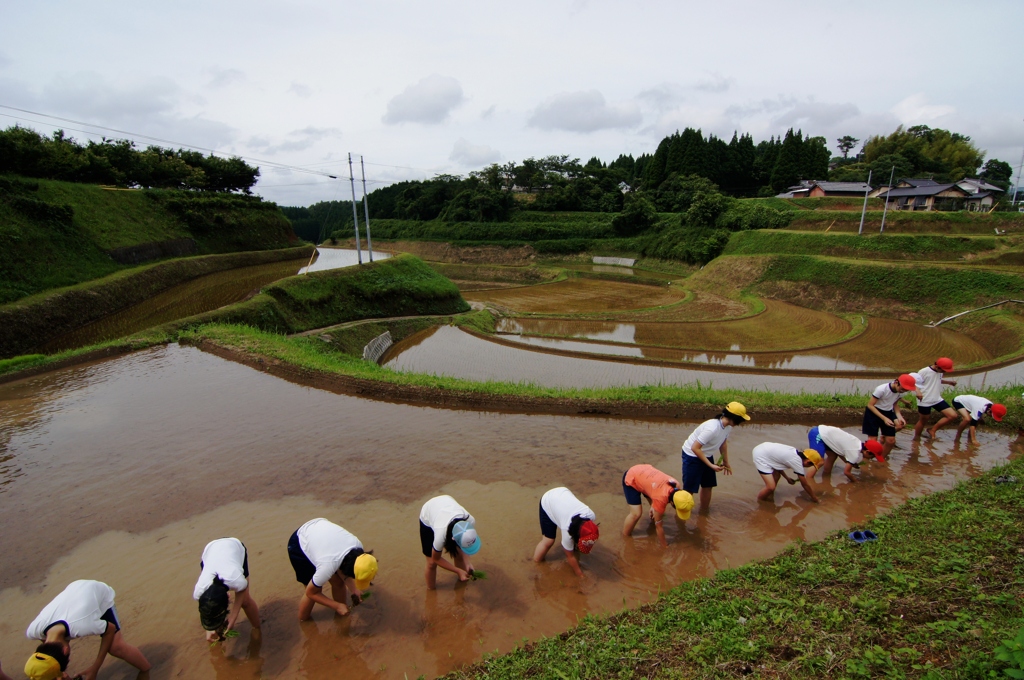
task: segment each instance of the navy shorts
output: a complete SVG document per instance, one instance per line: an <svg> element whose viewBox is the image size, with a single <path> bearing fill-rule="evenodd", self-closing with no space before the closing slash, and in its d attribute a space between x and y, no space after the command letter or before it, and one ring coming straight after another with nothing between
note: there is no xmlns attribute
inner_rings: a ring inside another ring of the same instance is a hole
<svg viewBox="0 0 1024 680"><path fill-rule="evenodd" d="M682 473L683 479L682 488L692 494L697 494L701 488L713 488L717 486L717 477L716 472L702 462L700 458L682 453ZM708 461L714 464L714 456L708 456Z"/></svg>
<svg viewBox="0 0 1024 680"><path fill-rule="evenodd" d="M862 433L871 437L877 436L880 430L884 436L894 437L896 433L895 427L887 425L872 411L866 407L864 415L862 427ZM895 410L883 410L878 411L895 423L896 418Z"/></svg>
<svg viewBox="0 0 1024 680"><path fill-rule="evenodd" d="M952 407L958 411L961 409L970 410L956 399L954 399L953 402ZM981 421L977 420L970 416L969 421L970 426L978 426Z"/></svg>
<svg viewBox="0 0 1024 680"><path fill-rule="evenodd" d="M311 582L317 569L301 549L297 532L297 529L289 539L287 547L289 559L295 573L296 580L303 585L307 585Z"/></svg>
<svg viewBox="0 0 1024 680"><path fill-rule="evenodd" d="M622 483L624 495L628 505L636 506L642 504L641 497L641 492L626 484L625 478L629 471L623 474L623 478Z"/></svg>
<svg viewBox="0 0 1024 680"><path fill-rule="evenodd" d="M944 400L943 400L936 404L931 406L918 406L917 409L919 414L924 415L930 414L933 409L940 413L947 409L951 408L949 404Z"/></svg>
<svg viewBox="0 0 1024 680"><path fill-rule="evenodd" d="M106 621L114 626L116 631L120 631L121 628L117 617L116 610L113 606L104 612L100 619Z"/></svg>
<svg viewBox="0 0 1024 680"><path fill-rule="evenodd" d="M818 452L821 456L825 457L827 448L820 436L819 427L815 425L808 433L809 448L810 448Z"/></svg>
<svg viewBox="0 0 1024 680"><path fill-rule="evenodd" d="M425 557L432 557L434 534L433 529L420 521L419 524L419 530L421 546L421 551Z"/></svg>
<svg viewBox="0 0 1024 680"><path fill-rule="evenodd" d="M546 538L554 540L556 536L557 525L554 523L545 511L541 505L539 511L540 528L543 536Z"/></svg>

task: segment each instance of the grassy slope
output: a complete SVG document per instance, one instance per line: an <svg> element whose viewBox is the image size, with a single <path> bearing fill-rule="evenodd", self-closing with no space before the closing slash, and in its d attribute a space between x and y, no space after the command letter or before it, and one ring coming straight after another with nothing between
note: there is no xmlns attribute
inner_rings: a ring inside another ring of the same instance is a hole
<svg viewBox="0 0 1024 680"><path fill-rule="evenodd" d="M193 327L215 322L242 324L274 332L295 333L361 319L416 315L443 315L468 311L469 307L455 285L432 269L420 259L406 254L365 265L287 278L264 288L261 293L249 300L172 324L178 327Z"/></svg>
<svg viewBox="0 0 1024 680"><path fill-rule="evenodd" d="M755 255L778 254L821 255L858 258L908 260L957 260L966 255L993 255L1001 243L993 236L965 237L909 234L860 236L844 233L804 233L785 230L753 230L734 234L723 253L727 255Z"/></svg>
<svg viewBox="0 0 1024 680"><path fill-rule="evenodd" d="M106 254L107 250L183 238L195 239L199 254L283 248L296 243L289 223L275 206L242 196L189 194L184 192L107 190L95 185L0 177L0 305L35 293L102 277L128 267L116 263Z"/></svg>
<svg viewBox="0 0 1024 680"><path fill-rule="evenodd" d="M946 492L918 498L865 525L879 535L879 541L857 546L840 531L815 544L798 543L775 558L719 572L714 577L680 584L653 604L609 617L587 617L578 627L557 638L548 638L449 675L449 679L739 677L930 677L984 677L1006 666L993 658L993 650L1024 623L1020 592L1024 577L1024 498L1020 484L994 484L996 474L1013 474L1024 481L1024 461L1018 460Z"/></svg>

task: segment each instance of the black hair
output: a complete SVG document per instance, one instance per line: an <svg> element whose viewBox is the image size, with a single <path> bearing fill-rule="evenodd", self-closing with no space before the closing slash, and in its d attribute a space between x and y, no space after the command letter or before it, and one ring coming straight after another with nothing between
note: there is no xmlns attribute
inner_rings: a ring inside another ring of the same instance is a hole
<svg viewBox="0 0 1024 680"><path fill-rule="evenodd" d="M202 627L208 631L214 631L223 626L227 618L229 602L228 597L228 588L219 577L215 577L213 582L199 598L198 605Z"/></svg>
<svg viewBox="0 0 1024 680"><path fill-rule="evenodd" d="M44 654L52 657L58 662L61 672L66 671L69 661L69 655L65 653L63 644L56 642L44 642L36 648L35 653L40 654Z"/></svg>
<svg viewBox="0 0 1024 680"><path fill-rule="evenodd" d="M724 417L728 418L733 425L736 426L742 423L744 420L740 415L734 414L726 409L723 409L721 413L719 414L718 418Z"/></svg>
<svg viewBox="0 0 1024 680"><path fill-rule="evenodd" d="M444 544L443 546L445 551L453 557L459 553L460 547L458 543L454 540L453 533L455 524L461 521L467 521L468 517L454 517L449 523L446 531Z"/></svg>
<svg viewBox="0 0 1024 680"><path fill-rule="evenodd" d="M339 570L344 577L355 579L354 570L354 565L357 558L363 554L368 554L372 555L374 551L365 551L363 548L357 547L349 551L343 558L339 567Z"/></svg>
<svg viewBox="0 0 1024 680"><path fill-rule="evenodd" d="M580 515L574 515L570 521L568 533L572 539L574 546L577 546L579 541L580 527L588 520Z"/></svg>

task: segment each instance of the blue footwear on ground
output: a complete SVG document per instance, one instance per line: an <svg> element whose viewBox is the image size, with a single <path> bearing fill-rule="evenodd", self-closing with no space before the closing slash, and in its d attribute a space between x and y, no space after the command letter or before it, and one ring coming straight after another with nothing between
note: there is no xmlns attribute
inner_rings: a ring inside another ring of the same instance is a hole
<svg viewBox="0 0 1024 680"><path fill-rule="evenodd" d="M864 539L868 541L873 541L878 539L878 535L868 529L863 532Z"/></svg>
<svg viewBox="0 0 1024 680"><path fill-rule="evenodd" d="M849 538L858 544L863 543L868 539L865 537L864 532L858 531L854 531L849 534Z"/></svg>

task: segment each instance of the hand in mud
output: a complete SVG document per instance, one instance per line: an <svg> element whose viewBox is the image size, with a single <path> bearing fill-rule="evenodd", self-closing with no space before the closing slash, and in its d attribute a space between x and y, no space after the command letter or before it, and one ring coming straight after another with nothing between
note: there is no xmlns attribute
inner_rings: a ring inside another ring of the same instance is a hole
<svg viewBox="0 0 1024 680"><path fill-rule="evenodd" d="M592 576L588 572L584 572L582 576L578 580L577 593L584 595L588 595L596 592L598 584L596 577Z"/></svg>
<svg viewBox="0 0 1024 680"><path fill-rule="evenodd" d="M456 572L460 581L461 582L465 582L469 580L470 576L468 571L456 568Z"/></svg>
<svg viewBox="0 0 1024 680"><path fill-rule="evenodd" d="M793 479L791 479L787 477L786 480L787 481L789 485L795 485L797 482L797 480Z"/></svg>
<svg viewBox="0 0 1024 680"><path fill-rule="evenodd" d="M361 594L352 593L352 606L354 607L359 605L363 600Z"/></svg>
<svg viewBox="0 0 1024 680"><path fill-rule="evenodd" d="M334 608L337 614L341 616L345 616L349 614L350 611L348 607L343 603L338 602Z"/></svg>

